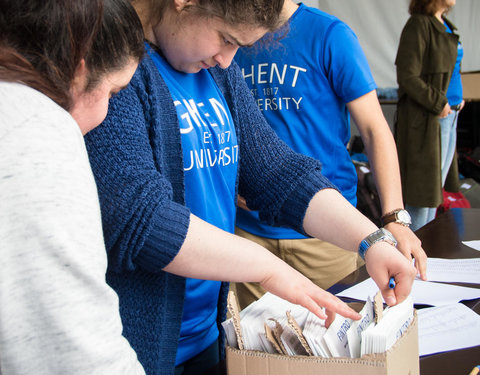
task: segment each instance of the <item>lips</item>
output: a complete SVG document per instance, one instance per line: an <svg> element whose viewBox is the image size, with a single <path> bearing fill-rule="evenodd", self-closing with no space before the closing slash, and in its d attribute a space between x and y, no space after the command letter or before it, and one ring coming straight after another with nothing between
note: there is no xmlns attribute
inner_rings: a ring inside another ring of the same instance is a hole
<svg viewBox="0 0 480 375"><path fill-rule="evenodd" d="M211 65L206 63L206 62L203 61L201 62L202 68L207 69L214 67L217 64Z"/></svg>

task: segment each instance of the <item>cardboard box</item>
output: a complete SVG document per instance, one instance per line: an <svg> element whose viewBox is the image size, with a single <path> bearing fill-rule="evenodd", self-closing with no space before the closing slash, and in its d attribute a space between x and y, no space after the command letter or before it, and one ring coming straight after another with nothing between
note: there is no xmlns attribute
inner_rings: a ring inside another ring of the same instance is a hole
<svg viewBox="0 0 480 375"><path fill-rule="evenodd" d="M480 72L467 72L461 74L462 83L463 89L463 97L466 101L471 100L480 100Z"/></svg>
<svg viewBox="0 0 480 375"><path fill-rule="evenodd" d="M366 355L361 358L325 358L306 356L288 356L271 354L257 351L243 350L227 347L226 355L228 375L342 375L346 374L365 375L419 375L418 325L416 311L414 319L403 335L390 350L383 354Z"/></svg>

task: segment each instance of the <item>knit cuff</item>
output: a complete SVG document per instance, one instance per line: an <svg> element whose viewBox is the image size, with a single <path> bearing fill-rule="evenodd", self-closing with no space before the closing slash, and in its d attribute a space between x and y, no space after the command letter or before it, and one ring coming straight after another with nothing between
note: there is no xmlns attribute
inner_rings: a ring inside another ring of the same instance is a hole
<svg viewBox="0 0 480 375"><path fill-rule="evenodd" d="M190 219L190 210L186 207L174 202L168 202L168 205L164 205L155 213L156 217L151 220L155 221L142 249L139 253L136 259L137 264L142 268L150 272L159 272L172 261L179 251L184 242L189 227Z"/></svg>
<svg viewBox="0 0 480 375"><path fill-rule="evenodd" d="M306 236L310 236L304 232L303 223L307 208L314 195L321 190L328 188L332 188L338 191L338 188L334 185L318 170L314 170L302 179L300 184L295 188L285 202L282 209L280 221L287 224L300 233Z"/></svg>

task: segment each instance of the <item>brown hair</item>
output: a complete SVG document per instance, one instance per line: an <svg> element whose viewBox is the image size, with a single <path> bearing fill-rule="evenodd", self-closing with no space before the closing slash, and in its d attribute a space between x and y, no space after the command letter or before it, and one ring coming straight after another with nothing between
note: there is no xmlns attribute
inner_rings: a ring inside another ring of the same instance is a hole
<svg viewBox="0 0 480 375"><path fill-rule="evenodd" d="M87 89L92 89L103 74L120 69L128 63L130 57L139 60L143 54L143 33L140 22L128 0L0 0L0 80L23 83L45 94L66 110L70 109L72 103L70 87L80 61L85 59L88 76Z"/></svg>
<svg viewBox="0 0 480 375"><path fill-rule="evenodd" d="M185 10L189 11L196 15L206 17L217 17L221 19L229 25L234 26L243 24L255 27L262 27L270 31L274 31L283 24L285 20L281 19L280 15L284 4L284 0L198 0L186 4ZM144 24L157 23L161 21L167 8L173 5L173 0L131 0L141 17Z"/></svg>
<svg viewBox="0 0 480 375"><path fill-rule="evenodd" d="M432 16L436 13L437 9L445 4L445 0L411 0L409 7L409 12L411 15L416 14L420 14ZM447 8L446 13L448 12L450 8Z"/></svg>
<svg viewBox="0 0 480 375"><path fill-rule="evenodd" d="M284 2L284 0L198 0L193 4L185 9L192 9L200 16L221 18L224 22L231 26L240 25L249 25L255 27L261 27L273 31L280 27L285 21L280 17Z"/></svg>

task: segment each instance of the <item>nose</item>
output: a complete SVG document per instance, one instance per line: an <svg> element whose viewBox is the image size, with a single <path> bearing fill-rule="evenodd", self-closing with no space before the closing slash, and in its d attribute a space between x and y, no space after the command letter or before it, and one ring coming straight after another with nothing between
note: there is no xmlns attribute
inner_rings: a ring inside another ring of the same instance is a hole
<svg viewBox="0 0 480 375"><path fill-rule="evenodd" d="M234 45L229 45L231 46L225 46L218 54L213 57L216 63L223 69L225 69L229 67L239 47Z"/></svg>

